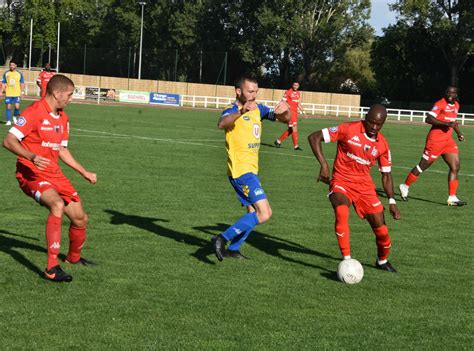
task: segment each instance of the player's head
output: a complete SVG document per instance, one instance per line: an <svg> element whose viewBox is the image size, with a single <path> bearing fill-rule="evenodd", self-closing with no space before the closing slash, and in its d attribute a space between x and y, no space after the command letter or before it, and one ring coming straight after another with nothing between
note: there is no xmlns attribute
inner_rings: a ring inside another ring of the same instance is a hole
<svg viewBox="0 0 474 351"><path fill-rule="evenodd" d="M74 85L73 81L66 76L57 74L53 76L47 85L46 92L46 97L52 99L56 106L55 107L59 109L63 108L72 100L72 96L74 91Z"/></svg>
<svg viewBox="0 0 474 351"><path fill-rule="evenodd" d="M17 67L17 64L15 62L11 61L9 65L9 67L10 71L14 71Z"/></svg>
<svg viewBox="0 0 474 351"><path fill-rule="evenodd" d="M456 102L457 100L457 88L453 86L448 86L445 92L445 98L448 103L452 104Z"/></svg>
<svg viewBox="0 0 474 351"><path fill-rule="evenodd" d="M51 71L51 64L50 63L46 63L44 68L46 72L47 70L48 72Z"/></svg>
<svg viewBox="0 0 474 351"><path fill-rule="evenodd" d="M376 104L371 106L365 118L364 123L365 128L367 136L374 139L382 128L387 116L387 110L382 104Z"/></svg>
<svg viewBox="0 0 474 351"><path fill-rule="evenodd" d="M244 104L248 101L255 101L258 90L258 84L257 80L253 77L249 76L241 76L236 80L235 85L236 97L240 102L240 103Z"/></svg>
<svg viewBox="0 0 474 351"><path fill-rule="evenodd" d="M299 82L296 82L296 81L292 83L292 88L295 92L296 91L298 90L300 86Z"/></svg>

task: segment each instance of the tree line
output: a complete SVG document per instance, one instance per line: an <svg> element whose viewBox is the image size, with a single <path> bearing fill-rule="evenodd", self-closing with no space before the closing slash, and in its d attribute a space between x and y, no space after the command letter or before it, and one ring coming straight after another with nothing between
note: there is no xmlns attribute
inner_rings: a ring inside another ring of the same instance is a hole
<svg viewBox="0 0 474 351"><path fill-rule="evenodd" d="M474 104L474 92L471 83L474 77L473 41L474 33L474 2L470 0L396 0L392 8L398 15L396 23L385 28L383 36L375 36L373 28L369 24L371 0L148 0L144 6L143 67L142 78L211 83L230 83L238 74L251 73L258 77L263 87L286 88L294 78L302 83L302 89L362 94L366 98L388 97L393 100L431 100L439 95L448 84L459 85L463 100ZM57 23L61 22L61 70L69 72L134 77L136 73L141 21L141 5L135 0L6 0L0 10L0 33L5 64L13 59L22 65L29 53L30 20L34 21L33 41L34 57L33 66L43 65L50 45L55 50L57 38Z"/></svg>

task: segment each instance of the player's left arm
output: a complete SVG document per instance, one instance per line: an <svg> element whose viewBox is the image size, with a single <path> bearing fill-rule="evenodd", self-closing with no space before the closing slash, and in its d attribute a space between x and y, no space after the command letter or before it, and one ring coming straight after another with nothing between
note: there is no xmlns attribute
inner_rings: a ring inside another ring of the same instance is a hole
<svg viewBox="0 0 474 351"><path fill-rule="evenodd" d="M84 178L92 184L95 184L97 181L97 175L94 173L87 170L77 161L75 159L67 147L62 146L60 149L59 154L59 158L67 165L73 169L80 174Z"/></svg>
<svg viewBox="0 0 474 351"><path fill-rule="evenodd" d="M394 195L393 180L391 172L381 172L382 176L382 184L385 192L389 200L389 210L393 218L397 220L401 218L401 215L394 198Z"/></svg>

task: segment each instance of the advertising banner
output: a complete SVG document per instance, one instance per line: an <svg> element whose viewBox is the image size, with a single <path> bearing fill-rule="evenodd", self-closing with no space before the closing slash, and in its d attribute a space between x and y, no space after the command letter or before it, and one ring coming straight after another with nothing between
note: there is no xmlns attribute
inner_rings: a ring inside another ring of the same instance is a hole
<svg viewBox="0 0 474 351"><path fill-rule="evenodd" d="M85 90L86 88L81 86L77 86L74 88L73 99L79 99L84 100L86 95Z"/></svg>
<svg viewBox="0 0 474 351"><path fill-rule="evenodd" d="M179 106L180 100L180 95L176 94L155 93L150 93L150 104L158 104L174 106Z"/></svg>
<svg viewBox="0 0 474 351"><path fill-rule="evenodd" d="M119 99L120 102L139 103L149 103L150 99L150 93L147 92L137 91L120 90L118 95Z"/></svg>

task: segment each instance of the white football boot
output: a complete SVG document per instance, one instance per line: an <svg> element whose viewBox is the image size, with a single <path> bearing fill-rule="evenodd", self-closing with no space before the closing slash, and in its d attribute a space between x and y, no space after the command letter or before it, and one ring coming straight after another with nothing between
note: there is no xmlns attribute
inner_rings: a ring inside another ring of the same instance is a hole
<svg viewBox="0 0 474 351"><path fill-rule="evenodd" d="M408 201L409 186L407 186L407 185L403 183L399 185L400 195L403 201Z"/></svg>
<svg viewBox="0 0 474 351"><path fill-rule="evenodd" d="M449 196L447 201L447 205L450 206L463 206L468 204L464 201L459 200L456 195L452 195L454 196Z"/></svg>

